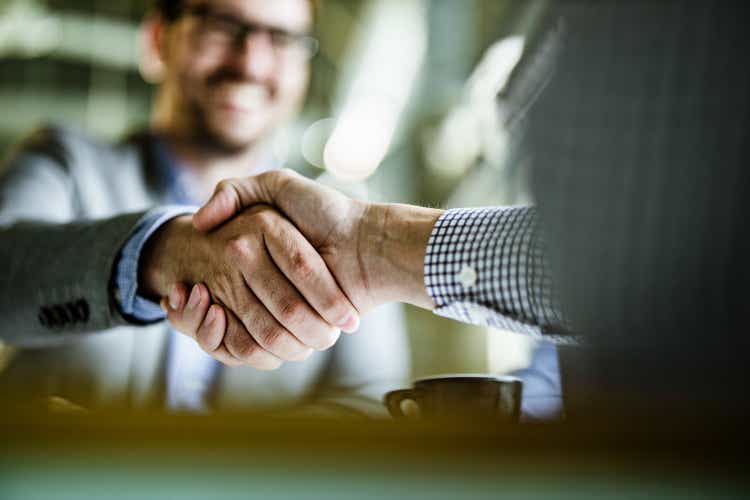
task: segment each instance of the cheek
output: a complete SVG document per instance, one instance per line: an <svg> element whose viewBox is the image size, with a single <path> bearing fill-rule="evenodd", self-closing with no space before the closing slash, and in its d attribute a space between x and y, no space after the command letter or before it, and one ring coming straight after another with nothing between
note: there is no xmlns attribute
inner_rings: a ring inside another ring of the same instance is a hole
<svg viewBox="0 0 750 500"><path fill-rule="evenodd" d="M285 107L297 107L303 102L309 83L309 70L295 68L285 73L284 77L279 81L279 90Z"/></svg>
<svg viewBox="0 0 750 500"><path fill-rule="evenodd" d="M197 50L186 29L175 31L171 40L168 65L172 74L172 78L176 80L177 85L183 92L194 93L195 88L200 86L200 82L205 79L204 75L209 74L211 69L212 63L210 57L201 51Z"/></svg>
<svg viewBox="0 0 750 500"><path fill-rule="evenodd" d="M179 78L181 81L181 86L188 94L193 95L204 92L207 86L207 80L221 68L221 61L217 58L209 54L202 54L198 51L187 51L182 54L178 64L179 70Z"/></svg>
<svg viewBox="0 0 750 500"><path fill-rule="evenodd" d="M200 87L204 86L207 79L216 71L217 67L214 61L201 56L197 56L186 63L183 67L182 78L192 87Z"/></svg>

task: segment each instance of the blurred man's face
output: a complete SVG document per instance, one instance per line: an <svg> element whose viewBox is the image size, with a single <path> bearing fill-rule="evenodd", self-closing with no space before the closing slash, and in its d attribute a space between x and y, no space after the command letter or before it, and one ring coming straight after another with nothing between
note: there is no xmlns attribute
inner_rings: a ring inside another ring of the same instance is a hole
<svg viewBox="0 0 750 500"><path fill-rule="evenodd" d="M167 91L176 93L173 97L180 115L190 122L178 125L192 127L191 134L208 140L218 147L232 151L248 147L289 118L301 105L309 78L310 37L306 37L311 29L312 14L309 0L185 0L182 15L166 31L163 46Z"/></svg>

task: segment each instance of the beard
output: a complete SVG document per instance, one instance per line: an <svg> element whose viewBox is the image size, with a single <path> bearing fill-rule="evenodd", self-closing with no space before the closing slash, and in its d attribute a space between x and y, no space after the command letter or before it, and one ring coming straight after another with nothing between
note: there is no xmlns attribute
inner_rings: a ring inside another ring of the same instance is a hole
<svg viewBox="0 0 750 500"><path fill-rule="evenodd" d="M275 100L275 91L268 85L244 79L229 71L220 71L210 77L205 81L202 94L186 101L186 118L191 124L191 135L194 141L205 147L220 153L236 154L253 146L271 134L282 117ZM187 92L182 95L190 96Z"/></svg>
<svg viewBox="0 0 750 500"><path fill-rule="evenodd" d="M237 129L229 130L227 124L217 123L219 120L211 116L212 111L206 111L200 107L196 107L193 113L195 126L192 134L192 138L194 142L213 152L232 155L240 153L252 147L263 140L269 133L265 130L260 133L247 134L242 131Z"/></svg>

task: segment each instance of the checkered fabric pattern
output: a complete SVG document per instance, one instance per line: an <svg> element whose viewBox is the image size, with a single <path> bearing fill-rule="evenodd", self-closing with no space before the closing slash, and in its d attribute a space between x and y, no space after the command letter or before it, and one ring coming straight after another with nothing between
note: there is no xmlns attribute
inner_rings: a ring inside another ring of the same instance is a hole
<svg viewBox="0 0 750 500"><path fill-rule="evenodd" d="M494 208L458 209L448 210L436 223L429 239L425 261L425 286L436 305L434 312L439 315L469 323L510 330L544 338L560 344L577 343L577 337L568 334L555 300L544 256L543 246L537 228L536 210L532 207L496 207Z"/></svg>

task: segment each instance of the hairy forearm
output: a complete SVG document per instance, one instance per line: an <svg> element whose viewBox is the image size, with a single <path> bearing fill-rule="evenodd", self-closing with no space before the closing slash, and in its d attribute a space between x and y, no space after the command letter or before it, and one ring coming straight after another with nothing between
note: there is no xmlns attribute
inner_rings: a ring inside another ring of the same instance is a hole
<svg viewBox="0 0 750 500"><path fill-rule="evenodd" d="M444 211L399 204L367 204L353 242L357 247L352 254L356 255L363 275L363 286L376 305L388 302L403 302L429 309L434 308L434 303L427 293L424 284L424 260L427 243L434 224ZM194 246L199 246L202 233L197 233L191 226L191 216L182 216L168 222L152 236L144 249L139 266L139 290L142 295L153 298L168 295L170 285L176 282L191 282L200 281L201 276L191 276L191 270L203 267L204 263L194 262L203 252L192 251Z"/></svg>
<svg viewBox="0 0 750 500"><path fill-rule="evenodd" d="M444 211L401 204L370 204L365 214L358 239L360 246L358 253L363 261L369 286L380 303L397 301L409 303L424 308L431 309L435 306L424 286L424 261L427 244L434 224Z"/></svg>

